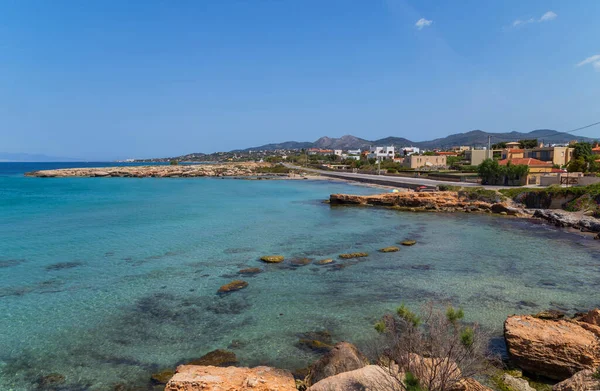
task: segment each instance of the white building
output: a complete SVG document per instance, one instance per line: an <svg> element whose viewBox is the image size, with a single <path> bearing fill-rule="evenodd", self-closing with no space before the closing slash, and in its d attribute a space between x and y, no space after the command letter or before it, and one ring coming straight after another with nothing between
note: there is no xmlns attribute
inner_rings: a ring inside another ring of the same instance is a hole
<svg viewBox="0 0 600 391"><path fill-rule="evenodd" d="M349 150L347 151L348 155L361 155L361 149L357 149L353 150Z"/></svg>
<svg viewBox="0 0 600 391"><path fill-rule="evenodd" d="M416 147L412 147L406 147L402 149L402 151L403 155L408 156L409 156L413 154L420 154L420 149Z"/></svg>
<svg viewBox="0 0 600 391"><path fill-rule="evenodd" d="M334 149L334 154L337 156L342 156L343 152L341 149L336 149L335 151Z"/></svg>
<svg viewBox="0 0 600 391"><path fill-rule="evenodd" d="M387 146L389 147L371 147L370 149L370 153L368 156L369 158L384 159L393 159L395 156L395 147L391 146Z"/></svg>

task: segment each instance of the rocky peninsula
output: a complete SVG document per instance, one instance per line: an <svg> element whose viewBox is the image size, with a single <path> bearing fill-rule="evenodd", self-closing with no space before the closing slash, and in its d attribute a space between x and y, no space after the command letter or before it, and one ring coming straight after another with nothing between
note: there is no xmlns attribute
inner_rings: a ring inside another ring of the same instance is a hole
<svg viewBox="0 0 600 391"><path fill-rule="evenodd" d="M278 173L273 164L269 163L244 162L244 163L169 165L127 166L105 167L72 168L35 171L24 174L30 177L48 178L71 177L109 177L142 178L148 177L159 178L180 178L203 177L243 177L266 176Z"/></svg>

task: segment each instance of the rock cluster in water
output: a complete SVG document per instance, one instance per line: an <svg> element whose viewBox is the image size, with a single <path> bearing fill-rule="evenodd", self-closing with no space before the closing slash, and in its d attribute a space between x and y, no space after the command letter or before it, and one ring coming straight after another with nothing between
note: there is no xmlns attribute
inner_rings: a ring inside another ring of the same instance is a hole
<svg viewBox="0 0 600 391"><path fill-rule="evenodd" d="M262 175L261 169L272 167L271 163L242 162L243 163L188 165L176 165L132 166L89 168L73 168L37 171L26 173L26 176L46 178L61 177L129 177L133 178L152 177L166 178L171 177L244 177Z"/></svg>

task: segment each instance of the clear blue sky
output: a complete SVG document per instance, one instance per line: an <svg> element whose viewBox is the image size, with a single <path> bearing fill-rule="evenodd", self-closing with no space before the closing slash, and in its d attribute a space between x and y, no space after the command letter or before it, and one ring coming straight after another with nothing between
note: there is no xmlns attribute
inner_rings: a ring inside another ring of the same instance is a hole
<svg viewBox="0 0 600 391"><path fill-rule="evenodd" d="M476 129L495 132L546 128L567 130L600 120L600 1L476 0L447 1L361 0L237 0L163 0L95 0L0 0L0 152L22 152L91 159L170 156L193 152L212 152L289 140L312 141L324 135L335 137L350 134L369 139L397 135L418 141ZM590 136L600 136L600 126L576 134Z"/></svg>

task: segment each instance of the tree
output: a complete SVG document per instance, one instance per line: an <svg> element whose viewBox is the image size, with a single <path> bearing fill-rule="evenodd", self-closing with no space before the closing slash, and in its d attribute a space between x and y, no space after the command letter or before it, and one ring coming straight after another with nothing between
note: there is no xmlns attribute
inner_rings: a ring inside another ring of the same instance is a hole
<svg viewBox="0 0 600 391"><path fill-rule="evenodd" d="M507 145L506 144L508 143L504 142L498 142L500 143L493 144L491 145L491 149L505 149Z"/></svg>
<svg viewBox="0 0 600 391"><path fill-rule="evenodd" d="M469 325L465 323L463 309L455 309L449 305L445 311L431 303L424 306L419 316L403 305L398 308L395 314L387 314L374 326L383 338L383 353L379 357L379 363L395 380L398 386L394 389L409 391L413 390L444 391L453 390L462 379L483 374L489 370L497 359L487 351L489 338L478 325Z"/></svg>
<svg viewBox="0 0 600 391"><path fill-rule="evenodd" d="M520 148L524 149L528 149L535 148L539 145L537 139L526 139L522 140L519 140Z"/></svg>
<svg viewBox="0 0 600 391"><path fill-rule="evenodd" d="M458 156L447 156L447 166L453 169L459 169L460 167L460 163L462 160L462 158Z"/></svg>
<svg viewBox="0 0 600 391"><path fill-rule="evenodd" d="M587 142L578 142L571 146L574 148L573 154L573 158L569 164L567 168L569 172L586 172L596 167L595 166L594 156L592 150L592 144Z"/></svg>
<svg viewBox="0 0 600 391"><path fill-rule="evenodd" d="M177 165L180 163L176 160L174 159L170 161L170 165Z"/></svg>
<svg viewBox="0 0 600 391"><path fill-rule="evenodd" d="M576 157L578 158L574 158L568 163L567 167L567 171L570 172L585 172L587 169L587 164L584 158L582 157Z"/></svg>
<svg viewBox="0 0 600 391"><path fill-rule="evenodd" d="M497 184L503 181L502 171L503 171L498 162L499 161L487 158L478 166L477 170L478 174L482 180L482 184Z"/></svg>

